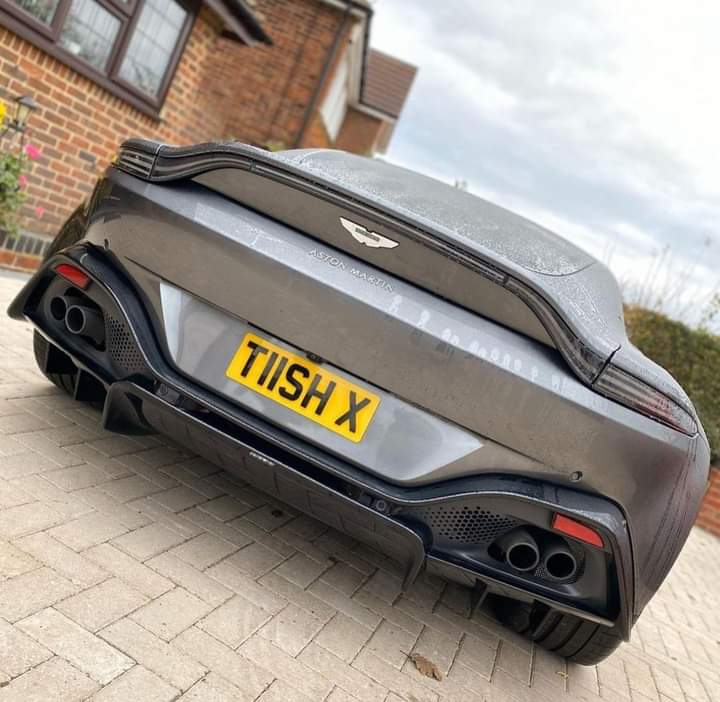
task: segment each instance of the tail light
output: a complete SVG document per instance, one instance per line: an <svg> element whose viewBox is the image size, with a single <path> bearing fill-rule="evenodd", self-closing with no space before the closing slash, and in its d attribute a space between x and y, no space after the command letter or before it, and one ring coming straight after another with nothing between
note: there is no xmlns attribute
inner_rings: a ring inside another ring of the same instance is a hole
<svg viewBox="0 0 720 702"><path fill-rule="evenodd" d="M505 286L519 296L535 313L548 331L556 346L575 373L596 391L609 398L688 435L694 435L698 430L697 424L693 417L678 404L654 388L611 364L603 367L604 363L601 357L582 343L570 330L545 300L525 285L509 278Z"/></svg>
<svg viewBox="0 0 720 702"><path fill-rule="evenodd" d="M89 277L82 269L70 264L62 263L54 267L54 271L61 277L81 289L86 289L91 281Z"/></svg>
<svg viewBox="0 0 720 702"><path fill-rule="evenodd" d="M695 435L698 430L697 424L693 417L679 405L660 392L626 372L610 364L602 372L593 386L596 391L651 418L661 422L688 435Z"/></svg>
<svg viewBox="0 0 720 702"><path fill-rule="evenodd" d="M603 540L599 533L593 529L581 523L563 515L556 513L553 518L552 524L552 528L557 531L599 548L603 547Z"/></svg>

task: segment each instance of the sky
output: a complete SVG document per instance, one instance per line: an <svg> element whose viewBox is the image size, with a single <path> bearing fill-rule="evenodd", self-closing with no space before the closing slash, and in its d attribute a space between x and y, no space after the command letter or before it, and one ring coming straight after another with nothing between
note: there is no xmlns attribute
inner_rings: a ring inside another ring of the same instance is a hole
<svg viewBox="0 0 720 702"><path fill-rule="evenodd" d="M418 75L386 156L388 160L449 182L466 181L470 191L517 212L568 238L610 266L631 301L640 301L696 324L701 322L708 301L720 286L720 3L714 0L464 0L376 0L371 45L419 66Z"/></svg>

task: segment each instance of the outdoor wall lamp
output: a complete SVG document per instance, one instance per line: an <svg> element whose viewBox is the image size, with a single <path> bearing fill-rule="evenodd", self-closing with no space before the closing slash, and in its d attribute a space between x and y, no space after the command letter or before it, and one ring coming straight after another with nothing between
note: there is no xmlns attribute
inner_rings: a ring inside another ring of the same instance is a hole
<svg viewBox="0 0 720 702"><path fill-rule="evenodd" d="M30 114L38 108L39 106L35 100L31 97L26 95L22 95L15 98L16 105L14 118L11 124L11 128L19 132L23 132L25 131Z"/></svg>

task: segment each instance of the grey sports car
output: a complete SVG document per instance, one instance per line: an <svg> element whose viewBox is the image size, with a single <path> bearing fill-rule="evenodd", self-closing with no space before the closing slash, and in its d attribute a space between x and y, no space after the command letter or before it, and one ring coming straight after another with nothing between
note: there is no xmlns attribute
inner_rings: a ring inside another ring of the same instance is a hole
<svg viewBox="0 0 720 702"><path fill-rule="evenodd" d="M65 223L43 265L10 306L10 315L34 323L36 359L47 377L76 398L102 406L104 427L120 433L163 432L265 491L397 559L408 587L423 570L471 587L475 605L487 599L503 622L550 650L586 665L602 660L623 640L674 562L694 521L707 479L710 449L694 408L674 379L633 347L626 337L619 287L605 266L544 228L460 190L385 163L333 151L302 150L271 153L235 143L213 143L181 148L133 139L126 142L89 200Z"/></svg>

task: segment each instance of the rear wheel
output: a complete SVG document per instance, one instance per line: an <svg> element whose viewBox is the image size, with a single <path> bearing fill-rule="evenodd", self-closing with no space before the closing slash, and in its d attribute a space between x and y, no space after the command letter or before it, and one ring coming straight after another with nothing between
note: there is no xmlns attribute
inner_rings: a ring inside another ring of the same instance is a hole
<svg viewBox="0 0 720 702"><path fill-rule="evenodd" d="M543 648L582 665L593 665L607 658L622 642L622 638L616 629L598 625L568 614L563 614L545 605L538 603L529 604L504 598L496 598L494 605L496 615L503 624L533 641Z"/></svg>

